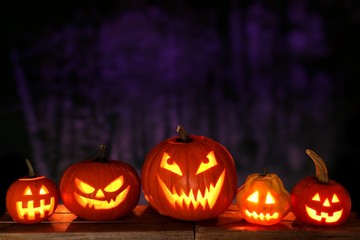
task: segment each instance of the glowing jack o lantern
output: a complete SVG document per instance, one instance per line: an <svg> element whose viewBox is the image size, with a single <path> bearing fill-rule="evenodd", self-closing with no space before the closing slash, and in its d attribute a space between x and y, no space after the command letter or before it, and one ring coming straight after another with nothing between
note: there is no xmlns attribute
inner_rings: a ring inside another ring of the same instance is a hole
<svg viewBox="0 0 360 240"><path fill-rule="evenodd" d="M291 205L291 199L290 194L286 191L280 178L276 174L267 172L267 169L264 174L255 173L248 176L244 184L238 189L236 197L236 202L245 220L252 223L269 226L280 222L283 217L289 212Z"/></svg>
<svg viewBox="0 0 360 240"><path fill-rule="evenodd" d="M137 204L140 197L141 186L140 179L135 169L129 165L120 161L107 159L106 154L106 149L105 145L100 145L98 157L96 158L76 163L67 168L60 181L60 193L65 206L74 214L82 218L89 220L114 220L131 212Z"/></svg>
<svg viewBox="0 0 360 240"><path fill-rule="evenodd" d="M235 195L236 191L237 175L235 165L231 155L222 145L211 139L202 136L188 135L182 127L178 126L177 130L181 137L174 137L164 141L154 147L147 155L142 168L142 184L145 197L149 204L161 214L183 220L202 220L216 217L225 211L231 203Z"/></svg>
<svg viewBox="0 0 360 240"><path fill-rule="evenodd" d="M59 197L57 186L53 181L43 176L35 176L34 170L31 165L28 159L25 159L29 169L29 176L27 177L21 178L12 183L8 189L6 197L6 204L9 215L17 222L27 224L32 224L41 222L47 219L55 210L57 206Z"/></svg>
<svg viewBox="0 0 360 240"><path fill-rule="evenodd" d="M293 207L293 211L298 220L309 224L325 226L334 226L342 223L349 217L351 210L351 199L346 189L340 184L332 180L329 180L326 166L323 160L316 153L307 148L306 152L314 162L316 170L315 177L310 176L306 177L296 184L291 192Z"/></svg>

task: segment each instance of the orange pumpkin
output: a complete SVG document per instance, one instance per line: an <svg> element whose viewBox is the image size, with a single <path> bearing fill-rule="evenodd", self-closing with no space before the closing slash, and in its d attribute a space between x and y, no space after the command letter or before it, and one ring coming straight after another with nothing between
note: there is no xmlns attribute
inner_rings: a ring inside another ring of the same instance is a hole
<svg viewBox="0 0 360 240"><path fill-rule="evenodd" d="M60 181L60 192L62 200L67 209L79 217L89 220L114 220L130 213L135 207L139 200L141 188L140 178L135 169L129 165L120 161L114 160L109 160L106 156L106 149L105 145L100 145L98 157L73 164L65 170Z"/></svg>
<svg viewBox="0 0 360 240"><path fill-rule="evenodd" d="M287 215L291 207L291 196L285 188L280 178L276 174L267 172L267 169L264 174L255 173L248 176L244 184L238 189L236 197L236 203L240 210L245 220L251 223L269 226L280 222L283 217Z"/></svg>
<svg viewBox="0 0 360 240"><path fill-rule="evenodd" d="M29 176L18 179L9 186L6 196L6 203L7 211L14 221L25 224L33 224L41 222L47 219L55 210L58 204L59 196L57 186L52 180L43 176L36 176L33 168L29 160L25 159L29 170Z"/></svg>
<svg viewBox="0 0 360 240"><path fill-rule="evenodd" d="M314 162L316 170L315 176L309 176L304 178L295 185L291 193L293 205L293 211L297 219L308 224L324 226L333 226L341 224L349 217L351 210L351 201L350 196L346 189L338 182L329 179L327 169L323 159L310 149L307 149L306 152Z"/></svg>
<svg viewBox="0 0 360 240"><path fill-rule="evenodd" d="M226 148L219 143L209 138L202 136L188 135L182 127L178 125L177 132L181 135L166 140L155 146L147 155L142 168L142 184L144 195L149 204L161 214L183 220L201 220L215 218L226 210L232 202L236 192L237 178L237 174L233 158Z"/></svg>

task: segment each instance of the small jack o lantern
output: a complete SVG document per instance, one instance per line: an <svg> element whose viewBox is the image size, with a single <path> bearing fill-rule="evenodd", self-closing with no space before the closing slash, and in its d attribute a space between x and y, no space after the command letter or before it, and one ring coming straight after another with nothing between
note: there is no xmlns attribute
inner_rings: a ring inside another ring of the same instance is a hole
<svg viewBox="0 0 360 240"><path fill-rule="evenodd" d="M142 183L144 195L149 204L161 214L182 220L189 220L193 221L214 218L224 212L230 205L236 193L237 174L234 162L232 157L225 147L213 140L202 136L188 135L182 127L178 126L177 131L181 137L174 137L164 141L155 146L147 155L142 168Z"/></svg>
<svg viewBox="0 0 360 240"><path fill-rule="evenodd" d="M263 174L255 173L248 176L244 184L238 189L236 197L236 203L240 210L245 220L251 223L269 226L280 222L283 217L287 215L291 207L291 196L285 188L280 178L275 173L268 173L266 169Z"/></svg>
<svg viewBox="0 0 360 240"><path fill-rule="evenodd" d="M29 176L17 179L16 181L11 184L7 191L6 198L6 206L8 212L15 222L26 224L33 224L41 222L47 219L55 210L58 204L59 196L56 183L44 176L36 176L33 168L29 160L25 160L29 170Z"/></svg>
<svg viewBox="0 0 360 240"><path fill-rule="evenodd" d="M297 219L308 224L324 226L333 226L341 224L349 217L351 210L351 201L350 196L345 188L341 184L329 179L327 169L323 159L310 149L307 149L306 152L314 162L316 170L315 176L310 176L306 177L296 184L291 192L293 207L293 211Z"/></svg>
<svg viewBox="0 0 360 240"><path fill-rule="evenodd" d="M123 162L115 160L111 160L107 159L106 146L100 144L98 156L90 160L86 160L73 164L65 170L60 180L60 194L66 208L77 216L87 220L114 220L130 213L135 207L139 201L141 188L140 178L135 169L129 165Z"/></svg>

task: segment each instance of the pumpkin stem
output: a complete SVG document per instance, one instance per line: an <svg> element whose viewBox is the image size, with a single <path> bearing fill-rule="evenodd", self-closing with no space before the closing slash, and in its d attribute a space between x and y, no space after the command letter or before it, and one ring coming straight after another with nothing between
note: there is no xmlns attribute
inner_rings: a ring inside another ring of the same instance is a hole
<svg viewBox="0 0 360 240"><path fill-rule="evenodd" d="M95 161L100 162L107 162L109 161L107 156L107 152L106 145L102 144L99 147L98 155L97 156L95 160Z"/></svg>
<svg viewBox="0 0 360 240"><path fill-rule="evenodd" d="M35 175L36 177L35 172L29 160L30 159L25 159L25 161L27 165L29 172L29 177L35 177Z"/></svg>
<svg viewBox="0 0 360 240"><path fill-rule="evenodd" d="M190 138L190 136L181 125L178 125L176 131L179 133L180 137L178 140L178 141L183 142L189 142L193 139Z"/></svg>
<svg viewBox="0 0 360 240"><path fill-rule="evenodd" d="M327 183L329 182L328 173L326 166L322 158L313 151L309 149L306 149L306 152L310 157L313 161L315 165L316 171L315 177L319 182L323 183Z"/></svg>
<svg viewBox="0 0 360 240"><path fill-rule="evenodd" d="M268 168L264 168L264 170L263 174L259 175L263 177L265 176L269 173Z"/></svg>

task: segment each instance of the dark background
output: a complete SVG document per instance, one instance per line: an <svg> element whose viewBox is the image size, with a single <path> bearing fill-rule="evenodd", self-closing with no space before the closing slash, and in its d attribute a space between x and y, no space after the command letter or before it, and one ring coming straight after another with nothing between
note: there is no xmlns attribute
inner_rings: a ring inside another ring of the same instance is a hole
<svg viewBox="0 0 360 240"><path fill-rule="evenodd" d="M109 146L111 158L128 162L140 172L146 153L157 143L175 135L176 126L181 123L188 132L213 138L223 144L233 155L238 171L240 187L249 173L262 172L265 167L279 175L289 191L300 178L316 173L313 164L305 152L305 148L311 148L325 159L331 179L338 181L348 189L352 198L354 211L359 211L359 200L357 175L360 168L359 131L359 22L360 14L358 1L311 1L307 0L269 1L129 1L12 1L1 7L4 18L2 30L3 48L0 113L0 154L2 167L1 182L2 196L13 179L27 174L24 159L30 158L39 174L44 174L58 182L64 169L70 164L96 155L98 145L104 143Z"/></svg>

